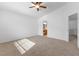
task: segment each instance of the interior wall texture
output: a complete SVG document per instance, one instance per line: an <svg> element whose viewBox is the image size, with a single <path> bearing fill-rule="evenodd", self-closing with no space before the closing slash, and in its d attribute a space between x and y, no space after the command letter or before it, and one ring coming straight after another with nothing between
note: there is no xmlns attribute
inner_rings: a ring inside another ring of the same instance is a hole
<svg viewBox="0 0 79 59"><path fill-rule="evenodd" d="M39 26L38 34L41 35L42 35L42 22L43 20L47 20L48 24L48 37L54 38L66 41L69 41L69 29L68 26L69 28L68 22L69 24L68 20L69 22L69 16L76 13L78 14L78 24L77 22L78 26L78 34L77 32L78 36L78 40L77 41L78 43L77 44L79 48L79 2L70 2L68 3L64 6L62 8L55 10L57 11L52 12L49 14L42 17L38 20Z"/></svg>
<svg viewBox="0 0 79 59"><path fill-rule="evenodd" d="M5 10L1 10L0 8L0 43L11 41L19 39L28 37L32 36L37 35L37 20L34 18L29 17L28 15L24 15L16 12Z"/></svg>

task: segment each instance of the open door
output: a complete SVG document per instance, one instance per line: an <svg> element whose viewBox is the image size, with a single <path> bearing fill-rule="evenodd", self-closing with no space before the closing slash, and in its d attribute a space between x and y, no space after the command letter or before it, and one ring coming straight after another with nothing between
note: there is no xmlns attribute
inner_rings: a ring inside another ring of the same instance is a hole
<svg viewBox="0 0 79 59"><path fill-rule="evenodd" d="M69 42L76 46L77 46L77 35L78 37L77 32L78 27L77 29L77 23L78 17L77 13L70 15L69 18Z"/></svg>

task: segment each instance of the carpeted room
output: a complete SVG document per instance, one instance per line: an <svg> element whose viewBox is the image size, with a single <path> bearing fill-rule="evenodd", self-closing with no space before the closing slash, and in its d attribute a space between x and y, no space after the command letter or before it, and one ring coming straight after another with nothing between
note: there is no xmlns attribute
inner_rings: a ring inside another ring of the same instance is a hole
<svg viewBox="0 0 79 59"><path fill-rule="evenodd" d="M5 3L1 2L0 3L0 25L1 23L0 28L0 50L1 54L0 55L17 55L15 56L23 55L27 56L28 54L29 56L36 55L40 56L47 55L51 56L56 55L79 55L79 49L77 48L79 45L77 42L75 46L73 43L73 41L71 42L67 42L69 41L68 30L68 16L73 14L75 13L79 13L79 9L78 7L79 3L73 2L74 3L68 2L69 3L61 2L47 2L43 3L48 7L45 9L40 9L38 12L36 9L28 8L30 7L32 3L30 2L3 2ZM26 50L24 54L22 54L20 53L14 44L14 42L16 42L22 39L28 39L28 40L33 42L36 44L34 45L27 51ZM43 21L47 21L48 34L47 37L43 37L42 28ZM75 52L72 52L73 51Z"/></svg>

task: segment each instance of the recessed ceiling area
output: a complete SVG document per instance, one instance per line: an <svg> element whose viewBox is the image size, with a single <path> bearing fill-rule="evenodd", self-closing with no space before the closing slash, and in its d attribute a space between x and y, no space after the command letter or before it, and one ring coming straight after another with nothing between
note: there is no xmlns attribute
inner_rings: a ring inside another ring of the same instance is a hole
<svg viewBox="0 0 79 59"><path fill-rule="evenodd" d="M27 15L32 17L39 18L43 16L56 10L57 9L62 7L68 3L66 2L44 2L44 4L48 7L45 9L40 9L40 11L37 11L37 10L33 8L28 8L33 4L30 2L0 2L0 9L5 10L17 12L22 14Z"/></svg>

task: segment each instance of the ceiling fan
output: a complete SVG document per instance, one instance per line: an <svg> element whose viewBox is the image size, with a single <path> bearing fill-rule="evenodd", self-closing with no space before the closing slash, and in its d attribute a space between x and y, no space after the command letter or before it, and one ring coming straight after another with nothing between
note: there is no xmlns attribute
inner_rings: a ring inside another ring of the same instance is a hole
<svg viewBox="0 0 79 59"><path fill-rule="evenodd" d="M28 8L36 8L38 12L40 9L41 8L47 8L47 6L43 5L43 2L31 2L32 4L32 6Z"/></svg>

